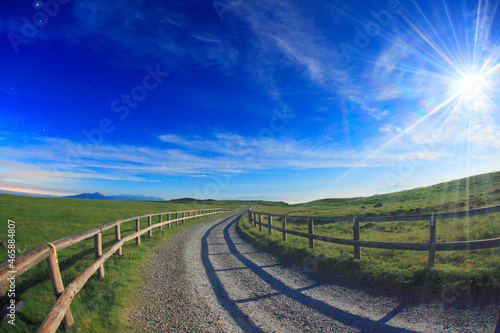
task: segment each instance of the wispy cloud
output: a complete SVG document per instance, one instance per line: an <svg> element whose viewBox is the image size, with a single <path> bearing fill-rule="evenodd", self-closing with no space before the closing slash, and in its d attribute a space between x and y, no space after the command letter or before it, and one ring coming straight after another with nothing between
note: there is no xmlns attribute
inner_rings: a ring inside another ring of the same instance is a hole
<svg viewBox="0 0 500 333"><path fill-rule="evenodd" d="M393 165L402 158L420 159L422 164L439 158L451 160L460 153L453 148L468 142L483 155L496 150L500 147L494 138L500 135L498 128L487 128L472 124L467 136L456 136L456 129L447 129L439 136L434 136L423 127L405 131L393 124L387 123L378 129L384 134L383 140L373 139L360 148L348 149L327 138L298 140L290 137L272 138L247 137L230 132L216 133L210 138L190 137L170 133L158 136L158 147L123 145L90 145L57 138L44 138L32 139L33 144L7 147L0 147L0 155L3 161L0 171L0 179L21 182L28 180L34 183L63 183L68 180L80 182L87 180L99 180L139 182L153 182L168 176L181 175L195 177L206 177L211 174L249 172L259 170L284 169L316 169L321 168L385 166ZM415 151L424 151L424 154L416 155Z"/></svg>
<svg viewBox="0 0 500 333"><path fill-rule="evenodd" d="M310 11L320 11L325 9L326 3L322 3L323 8L316 8L310 7L304 10L305 4L300 5L287 1L269 1L265 3L255 3L247 2L236 8L231 12L231 16L239 19L249 24L255 37L251 42L254 55L249 66L256 68L262 83L269 87L270 91L277 95L281 94L280 88L286 84L280 77L280 69L290 69L302 74L303 78L309 80L318 86L328 90L332 90L332 83L336 86L347 82L349 73L345 69L344 61L332 45L336 45L336 41L328 38L329 34L325 32L320 23L313 19Z"/></svg>
<svg viewBox="0 0 500 333"><path fill-rule="evenodd" d="M381 132L390 133L397 133L402 131L402 129L401 128L391 124L387 123L385 124L379 128L380 133Z"/></svg>

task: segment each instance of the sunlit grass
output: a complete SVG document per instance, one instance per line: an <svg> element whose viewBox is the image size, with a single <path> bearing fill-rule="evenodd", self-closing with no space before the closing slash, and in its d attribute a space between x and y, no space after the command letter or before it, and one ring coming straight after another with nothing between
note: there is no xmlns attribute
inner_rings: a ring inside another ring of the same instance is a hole
<svg viewBox="0 0 500 333"><path fill-rule="evenodd" d="M9 219L16 221L16 240L19 250L25 251L41 244L83 231L117 219L136 216L148 213L213 208L238 208L241 203L221 202L209 202L202 204L155 202L124 202L89 200L42 198L25 197L0 194L0 217L5 221ZM116 332L133 331L126 313L135 306L142 283L142 271L147 268L147 259L155 246L161 246L172 235L206 219L194 221L169 228L164 226L162 231L154 229L152 238L146 234L141 237L141 246L136 246L134 239L123 246L123 256L113 255L105 264L105 279L100 281L95 274L76 296L70 307L76 323L69 332ZM16 280L16 298L25 302L21 311L17 314L16 325L12 326L6 322L0 323L0 332L35 332L55 302L46 263L41 262ZM95 261L94 242L92 238L57 252L63 281L66 286ZM114 244L114 228L103 232L103 252ZM121 227L122 237L135 232L135 221L123 223ZM6 249L0 247L0 260L6 260ZM5 305L9 298L3 296L0 300L0 306ZM5 228L0 233L1 239L5 239L7 229L4 223ZM142 218L141 228L147 227L147 218ZM158 217L153 217L153 223L158 223Z"/></svg>

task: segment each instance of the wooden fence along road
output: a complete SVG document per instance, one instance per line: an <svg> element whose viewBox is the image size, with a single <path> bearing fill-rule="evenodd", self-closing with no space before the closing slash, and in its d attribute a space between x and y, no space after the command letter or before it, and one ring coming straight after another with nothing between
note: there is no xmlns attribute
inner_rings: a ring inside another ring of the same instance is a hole
<svg viewBox="0 0 500 333"><path fill-rule="evenodd" d="M262 231L263 226L268 228L269 234L272 234L273 229L283 233L283 241L287 241L287 234L290 234L309 239L309 247L314 249L314 241L318 240L330 243L345 245L350 245L354 247L354 259L361 259L361 247L411 251L429 251L428 266L433 268L435 259L435 251L455 251L484 249L500 247L500 238L481 240L453 242L436 242L436 226L437 220L444 219L463 218L500 212L500 205L490 207L466 211L445 213L414 215L408 216L388 216L366 217L314 217L282 215L259 212L248 211L248 217L253 226L259 226L259 230ZM421 243L385 242L373 241L366 241L360 240L360 222L420 221L425 220L429 221L429 243ZM336 222L343 222L347 221L353 223L353 239L347 239L325 236L314 234L314 221L318 220ZM308 223L308 233L286 229L286 223L287 219L307 219ZM282 228L272 225L274 216L281 220ZM263 217L267 219L267 223L263 223Z"/></svg>
<svg viewBox="0 0 500 333"><path fill-rule="evenodd" d="M217 208L210 209L148 214L114 221L92 229L48 243L38 246L15 257L15 274L16 278L37 264L45 259L49 269L49 274L57 300L49 313L44 320L38 331L46 333L56 331L63 319L68 327L73 325L74 321L69 307L74 297L96 271L99 271L99 278L104 279L104 262L116 252L121 256L123 244L136 238L136 244L140 246L140 236L147 232L151 236L154 228L162 229L164 225L170 227L173 222L177 226L179 222L183 223L203 217L219 214L233 212L233 210L224 210ZM95 255L96 261L83 272L64 289L56 252L94 236ZM115 227L115 235L116 243L104 253L102 253L102 231ZM0 264L0 289L8 284L7 278L13 273L7 260ZM135 220L136 232L121 238L120 224ZM148 227L140 229L140 218L147 218ZM152 219L155 215L159 217L158 223L152 224ZM162 221L163 215L166 215L166 220ZM175 218L171 218L175 213Z"/></svg>

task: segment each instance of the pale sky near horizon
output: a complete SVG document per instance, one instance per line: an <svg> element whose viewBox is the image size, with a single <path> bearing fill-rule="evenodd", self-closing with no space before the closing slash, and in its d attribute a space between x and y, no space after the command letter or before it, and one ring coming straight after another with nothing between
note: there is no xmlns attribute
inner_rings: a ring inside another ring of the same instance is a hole
<svg viewBox="0 0 500 333"><path fill-rule="evenodd" d="M303 202L321 198L366 196L425 186L500 169L500 95L500 28L499 1L326 1L171 1L163 3L143 0L50 0L43 3L22 0L3 4L0 20L0 189L54 195L70 195L85 192L99 192L106 195L137 194L167 198L259 199Z"/></svg>

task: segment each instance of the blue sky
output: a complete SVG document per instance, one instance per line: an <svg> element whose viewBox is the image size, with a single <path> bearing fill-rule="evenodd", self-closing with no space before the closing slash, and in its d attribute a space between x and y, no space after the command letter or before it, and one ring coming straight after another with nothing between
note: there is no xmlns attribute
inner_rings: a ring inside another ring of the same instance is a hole
<svg viewBox="0 0 500 333"><path fill-rule="evenodd" d="M500 170L499 122L500 24L498 1L355 1L223 1L53 0L42 2L18 0L3 4L0 20L0 189L44 194L63 195L98 191L107 195L128 193L159 196L167 199L187 196L201 198L256 198L301 202L322 198L362 196L414 188L472 175Z"/></svg>

